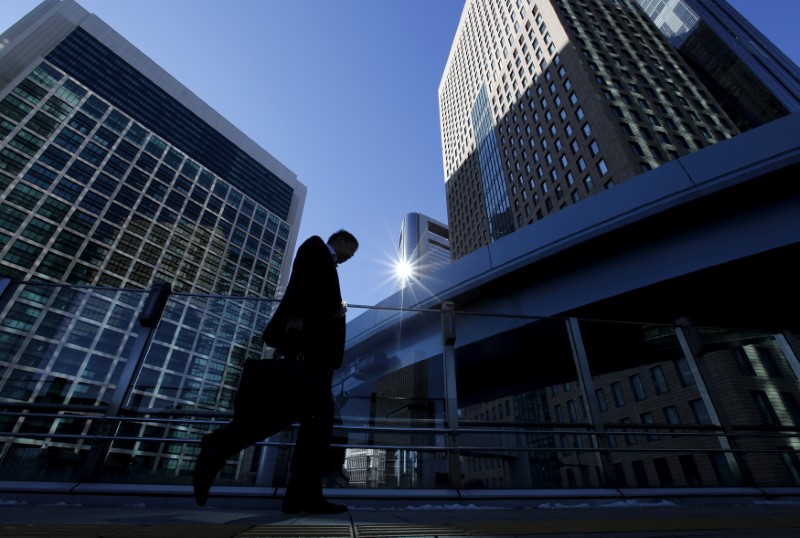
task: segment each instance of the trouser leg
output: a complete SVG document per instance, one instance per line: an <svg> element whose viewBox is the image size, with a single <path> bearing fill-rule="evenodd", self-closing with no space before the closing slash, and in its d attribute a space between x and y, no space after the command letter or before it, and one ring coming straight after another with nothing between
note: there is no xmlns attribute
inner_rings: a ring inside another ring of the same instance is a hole
<svg viewBox="0 0 800 538"><path fill-rule="evenodd" d="M278 419L269 416L256 419L246 419L242 417L236 417L227 424L208 434L206 443L213 446L216 454L219 459L218 463L221 468L226 460L248 447L290 426L293 422L292 418Z"/></svg>
<svg viewBox="0 0 800 538"><path fill-rule="evenodd" d="M329 454L334 420L334 408L329 379L327 383L321 382L313 399L313 405L305 416L301 419L298 437L291 463L291 475L286 494L287 498L311 500L322 498L322 480L328 469Z"/></svg>

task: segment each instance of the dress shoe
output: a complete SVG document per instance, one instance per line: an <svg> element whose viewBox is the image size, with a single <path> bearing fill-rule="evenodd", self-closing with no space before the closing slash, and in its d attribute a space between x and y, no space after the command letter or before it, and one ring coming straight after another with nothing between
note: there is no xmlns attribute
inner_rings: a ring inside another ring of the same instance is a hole
<svg viewBox="0 0 800 538"><path fill-rule="evenodd" d="M321 497L320 499L308 502L297 502L289 500L284 500L282 507L282 512L288 514L298 514L302 513L311 514L341 514L348 510L346 505L332 503Z"/></svg>
<svg viewBox="0 0 800 538"><path fill-rule="evenodd" d="M216 476L224 465L225 461L224 457L208 435L205 435L200 443L200 453L195 464L193 475L193 489L196 502L198 506L204 506L207 500L210 488Z"/></svg>

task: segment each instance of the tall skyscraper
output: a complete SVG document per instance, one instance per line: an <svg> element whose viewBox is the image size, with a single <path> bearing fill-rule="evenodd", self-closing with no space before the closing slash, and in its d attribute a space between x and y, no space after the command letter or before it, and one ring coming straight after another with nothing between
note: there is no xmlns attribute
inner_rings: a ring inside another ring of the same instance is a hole
<svg viewBox="0 0 800 538"><path fill-rule="evenodd" d="M406 264L408 272L405 279L407 281L426 275L450 263L449 232L446 225L420 213L409 213L403 218L398 248L399 259Z"/></svg>
<svg viewBox="0 0 800 538"><path fill-rule="evenodd" d="M725 0L636 0L694 70L726 112L741 130L748 130L788 114L800 111L800 68Z"/></svg>
<svg viewBox="0 0 800 538"><path fill-rule="evenodd" d="M136 408L230 410L244 359L261 357L266 351L258 335L270 316L274 298L287 277L307 188L284 166L99 19L72 0L46 0L0 36L0 266L0 276L24 283L16 287L0 280L0 314L4 325L0 340L0 397L6 402L107 406L112 401ZM191 468L196 448L133 443L113 446L108 461L140 460L149 468L179 473ZM148 288L159 282L169 283L174 292L146 347L140 337L149 325L139 317ZM43 438L0 444L0 457L47 448L66 462L89 447L68 440L48 441ZM138 363L130 394L121 395L121 372ZM193 435L185 425L173 425L160 432L168 437L187 438ZM40 427L52 433L71 432L69 422L56 420ZM154 431L150 425L126 424L121 428L134 437ZM8 429L30 427L24 417L6 422Z"/></svg>
<svg viewBox="0 0 800 538"><path fill-rule="evenodd" d="M739 132L685 62L633 0L512 0L508 1L466 0L439 89L440 117L451 251L454 260L567 206L682 155L730 137Z"/></svg>
<svg viewBox="0 0 800 538"><path fill-rule="evenodd" d="M0 187L3 191L0 216L0 274L13 279L143 288L157 281L170 282L175 290L273 297L290 261L306 191L295 175L96 17L71 0L47 0L2 35L4 44L0 52Z"/></svg>

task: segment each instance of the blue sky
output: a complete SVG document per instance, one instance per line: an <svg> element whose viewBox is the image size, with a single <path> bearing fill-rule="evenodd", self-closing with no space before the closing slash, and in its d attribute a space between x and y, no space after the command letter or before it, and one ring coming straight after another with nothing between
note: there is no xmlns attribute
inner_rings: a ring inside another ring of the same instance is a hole
<svg viewBox="0 0 800 538"><path fill-rule="evenodd" d="M300 230L300 240L315 233L324 237L341 227L358 235L362 246L355 257L339 269L343 295L350 304L373 305L396 290L393 265L402 217L409 212L420 212L447 223L441 152L437 90L463 5L461 0L77 0L87 10L94 13L296 174L309 189ZM793 60L800 64L800 44L795 24L800 18L800 0L728 0ZM34 0L3 0L0 29L5 29L40 3Z"/></svg>

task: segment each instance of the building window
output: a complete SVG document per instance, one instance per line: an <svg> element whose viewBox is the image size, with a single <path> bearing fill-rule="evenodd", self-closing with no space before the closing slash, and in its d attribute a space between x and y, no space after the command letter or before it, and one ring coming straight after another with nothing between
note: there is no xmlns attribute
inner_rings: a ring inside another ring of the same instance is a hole
<svg viewBox="0 0 800 538"><path fill-rule="evenodd" d="M800 458L795 454L793 449L789 447L786 447L787 451L780 453L788 472L795 486L800 485Z"/></svg>
<svg viewBox="0 0 800 538"><path fill-rule="evenodd" d="M636 401L640 401L646 398L644 389L640 377L637 373L636 375L630 376L629 381Z"/></svg>
<svg viewBox="0 0 800 538"><path fill-rule="evenodd" d="M657 393L662 394L668 392L668 388L667 381L661 366L656 366L650 369L653 382Z"/></svg>
<svg viewBox="0 0 800 538"><path fill-rule="evenodd" d="M756 351L762 365L768 376L772 378L783 378L775 356L770 349L763 347L756 347Z"/></svg>
<svg viewBox="0 0 800 538"><path fill-rule="evenodd" d="M680 358L675 360L674 363L680 379L682 386L686 387L695 385L696 383L688 361L684 356Z"/></svg>
<svg viewBox="0 0 800 538"><path fill-rule="evenodd" d="M741 375L748 376L756 376L756 373L750 358L743 347L739 347L731 350L736 364Z"/></svg>
<svg viewBox="0 0 800 538"><path fill-rule="evenodd" d="M782 392L781 397L788 414L792 422L796 426L800 426L800 405L794 395L794 394L786 392Z"/></svg>
<svg viewBox="0 0 800 538"><path fill-rule="evenodd" d="M567 403L568 412L569 416L571 422L576 422L578 418L577 416L577 412L574 400L569 400Z"/></svg>
<svg viewBox="0 0 800 538"><path fill-rule="evenodd" d="M751 391L751 396L764 422L765 423L772 426L781 426L780 420L775 410L766 393L762 391Z"/></svg>
<svg viewBox="0 0 800 538"><path fill-rule="evenodd" d="M666 423L670 425L676 425L681 424L680 418L676 406L669 406L664 408L663 407L663 411ZM676 432L681 430L674 429Z"/></svg>
<svg viewBox="0 0 800 538"><path fill-rule="evenodd" d="M662 162L665 160L663 155L659 148L658 148L654 146L650 146L650 150L654 157L657 161Z"/></svg>
<svg viewBox="0 0 800 538"><path fill-rule="evenodd" d="M666 457L661 457L653 459L653 463L656 470L656 473L659 479L659 487L671 487L675 486L673 477Z"/></svg>
<svg viewBox="0 0 800 538"><path fill-rule="evenodd" d="M637 444L637 440L635 434L628 433L625 437L626 443L628 446ZM627 417L620 420L624 424L631 424L632 420ZM631 431L626 429L625 431Z"/></svg>
<svg viewBox="0 0 800 538"><path fill-rule="evenodd" d="M632 462L632 468L634 472L634 476L638 487L649 487L649 481L643 461L639 460Z"/></svg>
<svg viewBox="0 0 800 538"><path fill-rule="evenodd" d="M600 409L600 413L608 411L608 403L606 400L606 395L605 391L601 388L594 390L595 395L597 398L597 405Z"/></svg>
<svg viewBox="0 0 800 538"><path fill-rule="evenodd" d="M625 401L623 393L622 388L619 382L614 382L611 386L612 391L616 407L620 407L624 405Z"/></svg>
<svg viewBox="0 0 800 538"><path fill-rule="evenodd" d="M651 412L645 412L640 415L641 423L644 424L654 424L654 418ZM657 441L659 436L648 432L647 439L648 442ZM646 430L650 432L654 430Z"/></svg>
<svg viewBox="0 0 800 538"><path fill-rule="evenodd" d="M698 424L712 424L711 418L709 414L706 406L704 402L700 399L696 399L689 402L691 408L695 418L695 422Z"/></svg>

